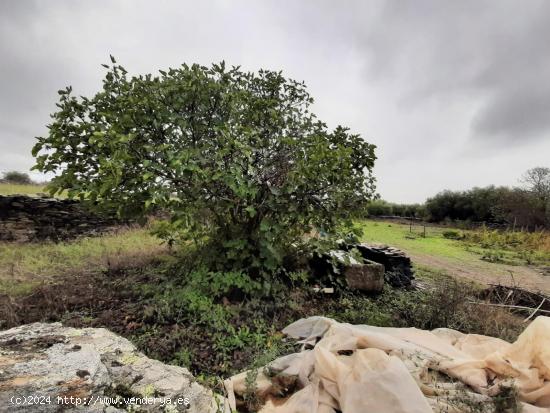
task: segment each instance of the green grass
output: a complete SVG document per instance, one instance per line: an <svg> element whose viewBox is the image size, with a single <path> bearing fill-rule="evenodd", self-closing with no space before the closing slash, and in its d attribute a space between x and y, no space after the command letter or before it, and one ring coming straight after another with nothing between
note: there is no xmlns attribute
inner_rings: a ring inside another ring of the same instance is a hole
<svg viewBox="0 0 550 413"><path fill-rule="evenodd" d="M26 294L35 286L42 283L51 281L58 276L87 273L96 273L141 265L153 258L166 253L166 249L161 243L159 239L150 234L149 229L145 228L125 228L115 232L96 237L83 238L67 242L58 243L48 242L20 244L4 242L0 243L0 293L6 293L10 295Z"/></svg>
<svg viewBox="0 0 550 413"><path fill-rule="evenodd" d="M32 196L37 195L49 195L45 185L41 184L14 184L10 183L0 182L0 195L28 195ZM66 198L66 191L63 192L54 196L55 198L59 198L61 199Z"/></svg>
<svg viewBox="0 0 550 413"><path fill-rule="evenodd" d="M476 255L465 249L465 246L455 240L444 238L442 234L447 228L426 227L426 237L423 237L423 227L416 225L411 233L409 225L377 221L372 221L366 220L359 223L364 232L362 240L368 242L386 244L407 250L411 253L415 253L431 255L461 260L471 258Z"/></svg>
<svg viewBox="0 0 550 413"><path fill-rule="evenodd" d="M512 265L550 265L550 254L548 250L548 233L531 233L509 232L482 229L476 230L453 230L447 227L435 227L427 226L424 237L424 227L420 225L413 225L412 230L409 225L383 221L364 220L358 223L364 233L362 240L368 242L386 244L403 249L410 253L443 258L456 262L475 261L481 260L490 263L498 263ZM450 239L444 237L444 233L451 230L457 233L461 239Z"/></svg>
<svg viewBox="0 0 550 413"><path fill-rule="evenodd" d="M500 262L508 262L514 265L520 264L550 265L550 232L546 231L529 232L519 231L503 231L493 230L483 227L478 230L463 232L463 240L467 243L469 247L475 250L481 251L485 260Z"/></svg>

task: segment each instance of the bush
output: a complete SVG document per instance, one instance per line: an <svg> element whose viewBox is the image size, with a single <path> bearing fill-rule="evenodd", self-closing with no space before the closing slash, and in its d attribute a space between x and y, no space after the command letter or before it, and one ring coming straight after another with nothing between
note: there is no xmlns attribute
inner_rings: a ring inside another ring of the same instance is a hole
<svg viewBox="0 0 550 413"><path fill-rule="evenodd" d="M392 215L392 208L391 204L383 200L373 200L367 204L366 208L368 216L387 216Z"/></svg>
<svg viewBox="0 0 550 413"><path fill-rule="evenodd" d="M328 315L340 321L355 324L365 324L386 327L413 327L429 330L437 328L451 328L467 333L483 334L500 338L511 341L515 340L524 327L521 319L514 316L504 309L486 306L471 305L468 301L476 299L480 291L472 285L438 274L437 283L432 285L430 289L422 291L410 291L385 288L382 294L374 299L351 292L345 292L340 300L329 310Z"/></svg>
<svg viewBox="0 0 550 413"><path fill-rule="evenodd" d="M99 205L115 205L121 215L143 218L151 211L161 208L171 214L170 229L161 231L171 240L178 240L171 233L181 233L188 241L213 244L210 256L213 268L222 271L246 269L250 274L274 274L292 244L314 229L334 232L343 219L351 225L351 218L374 193L374 146L340 126L331 131L308 110L313 100L302 83L287 79L279 72L261 70L257 73L243 72L237 66L227 70L224 63L210 67L195 65L160 71L160 76L145 75L129 78L125 69L112 59L101 92L90 98L73 96L71 87L60 91L59 111L54 114L48 136L39 138L33 150L39 171L58 173L49 186L53 193L68 189L68 196L92 201Z"/></svg>
<svg viewBox="0 0 550 413"><path fill-rule="evenodd" d="M484 223L510 226L514 228L522 228L530 230L535 230L550 226L550 203L537 196L535 192L518 188L496 187L490 186L483 188L476 188L466 191L444 191L427 200L425 206L427 217L431 222L459 222Z"/></svg>
<svg viewBox="0 0 550 413"><path fill-rule="evenodd" d="M445 221L447 219L452 221L457 220L465 221L497 223L501 221L498 216L495 209L501 198L510 190L507 188L490 186L485 188L476 188L466 191L444 191L439 193L426 201L426 208L430 220L437 222Z"/></svg>
<svg viewBox="0 0 550 413"><path fill-rule="evenodd" d="M4 172L2 181L9 183L18 184L31 184L33 183L31 179L27 173L26 173L15 171Z"/></svg>
<svg viewBox="0 0 550 413"><path fill-rule="evenodd" d="M463 236L460 232L453 230L447 230L442 233L442 234L444 238L458 240L463 238Z"/></svg>
<svg viewBox="0 0 550 413"><path fill-rule="evenodd" d="M367 202L366 208L367 216L379 217L380 216L396 216L406 218L423 218L425 215L425 209L423 205L417 204L402 204L390 203L384 200L378 199Z"/></svg>
<svg viewBox="0 0 550 413"><path fill-rule="evenodd" d="M394 215L406 218L417 218L421 219L425 217L425 209L423 205L417 204L392 204L392 209Z"/></svg>

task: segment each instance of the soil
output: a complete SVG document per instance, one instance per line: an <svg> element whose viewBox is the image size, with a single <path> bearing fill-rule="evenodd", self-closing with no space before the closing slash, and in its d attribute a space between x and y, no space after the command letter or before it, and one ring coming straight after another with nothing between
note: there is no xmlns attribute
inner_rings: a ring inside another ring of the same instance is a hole
<svg viewBox="0 0 550 413"><path fill-rule="evenodd" d="M0 308L9 309L8 317L1 317L8 321L1 328L8 328L18 325L36 322L61 322L65 325L78 328L91 327L103 327L131 340L138 348L148 356L165 362L178 364L173 356L181 350L188 352L191 356L186 366L194 374L227 375L228 369L235 372L246 369L257 355L247 351L234 351L230 359L222 358L219 351L213 347L211 333L196 325L182 325L172 322L161 323L146 316L146 307L151 303L137 292L132 285L158 282L154 269L148 267L140 269L122 270L102 275L76 275L59 279L56 283L39 287L29 296L12 298L0 295ZM261 303L261 317L278 331L297 319L321 313L328 303L325 297L302 290L296 292L292 302L299 303L295 308L270 302ZM257 313L247 314L247 310L242 310L242 303L232 303L225 299L224 304L240 308L231 324L237 329L241 326L249 326Z"/></svg>
<svg viewBox="0 0 550 413"><path fill-rule="evenodd" d="M550 273L545 269L523 266L516 266L472 260L459 262L448 259L444 257L439 257L431 255L415 253L411 253L404 250L411 258L414 263L443 271L452 276L484 284L492 284L519 287L536 292L542 292L546 294L550 294Z"/></svg>

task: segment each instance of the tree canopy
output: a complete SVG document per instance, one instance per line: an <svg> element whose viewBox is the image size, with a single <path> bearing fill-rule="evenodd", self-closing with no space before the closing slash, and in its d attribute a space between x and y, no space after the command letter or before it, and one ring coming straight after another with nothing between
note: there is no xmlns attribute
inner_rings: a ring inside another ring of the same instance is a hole
<svg viewBox="0 0 550 413"><path fill-rule="evenodd" d="M534 195L542 202L547 204L550 203L550 168L546 167L535 167L526 171L521 181L526 185L528 190Z"/></svg>
<svg viewBox="0 0 550 413"><path fill-rule="evenodd" d="M254 268L274 268L279 264L286 247L313 228L332 230L373 194L375 182L372 173L375 146L340 125L332 131L309 110L313 100L303 83L285 78L281 72L260 70L256 73L243 71L238 67L227 68L223 62L207 67L195 64L162 71L157 75L130 76L112 57L100 92L91 97L74 97L71 86L59 91L60 99L47 136L39 137L33 151L38 171L56 173L50 185L52 192L67 190L70 196L117 208L120 214L126 216L143 216L156 207L171 213L171 229L178 230L195 239L209 239L217 242L228 260Z"/></svg>
<svg viewBox="0 0 550 413"><path fill-rule="evenodd" d="M21 172L17 171L9 171L4 173L3 172L3 177L0 181L0 182L4 182L20 184L32 184L32 181L28 174L26 173Z"/></svg>

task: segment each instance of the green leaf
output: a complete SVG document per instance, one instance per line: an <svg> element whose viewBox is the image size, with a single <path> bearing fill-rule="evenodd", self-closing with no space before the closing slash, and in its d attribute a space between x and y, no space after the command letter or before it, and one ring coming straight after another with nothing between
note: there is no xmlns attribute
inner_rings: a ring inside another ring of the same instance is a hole
<svg viewBox="0 0 550 413"><path fill-rule="evenodd" d="M32 150L38 172L54 173L56 190L72 189L71 195L98 201L98 207L115 207L122 215L145 219L147 210L158 204L171 219L162 234L169 241L178 232L178 239L195 240L198 252L207 243L213 249L205 254L210 267L243 270L259 278L277 272L282 258L313 227L321 227L329 233L336 233L341 223L362 207L361 203L373 195L376 186L372 170L376 158L373 146L341 126L332 131L309 111L312 100L303 82L297 82L276 71L245 72L238 67L187 65L160 71L158 75L124 76L126 72L110 54L111 66L105 64L106 74L96 93L85 97L71 96L71 87L61 90L47 135L38 139Z"/></svg>
<svg viewBox="0 0 550 413"><path fill-rule="evenodd" d="M250 217L254 217L256 214L257 213L255 208L253 206L249 206L244 209L249 213Z"/></svg>

